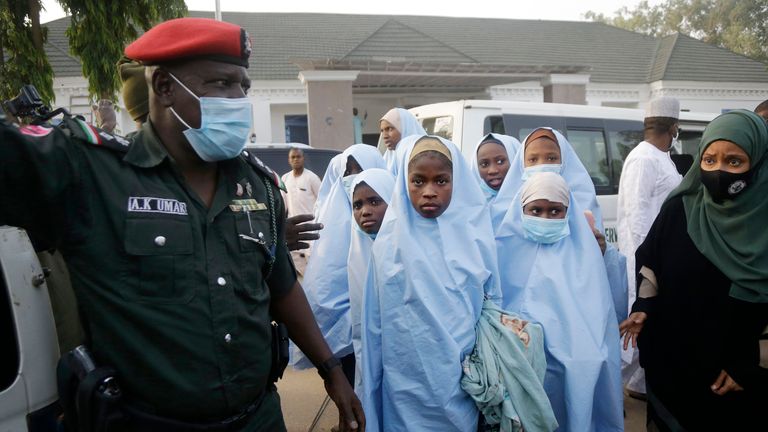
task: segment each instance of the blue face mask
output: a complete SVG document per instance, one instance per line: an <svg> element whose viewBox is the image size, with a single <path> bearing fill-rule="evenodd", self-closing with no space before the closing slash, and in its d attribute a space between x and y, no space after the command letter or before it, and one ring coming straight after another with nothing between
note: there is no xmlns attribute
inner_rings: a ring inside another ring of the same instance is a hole
<svg viewBox="0 0 768 432"><path fill-rule="evenodd" d="M481 188L483 191L485 195L488 200L494 199L497 195L499 191L492 188L483 180L480 181Z"/></svg>
<svg viewBox="0 0 768 432"><path fill-rule="evenodd" d="M170 75L177 83L200 102L201 124L199 129L191 128L171 107L170 110L182 124L188 128L183 133L192 147L201 159L208 162L213 162L230 159L238 156L243 149L249 136L252 126L252 104L248 98L198 97L171 73Z"/></svg>
<svg viewBox="0 0 768 432"><path fill-rule="evenodd" d="M556 242L569 235L568 217L561 219L548 219L523 214L522 217L522 225L524 232L526 238L532 241L544 244L551 244Z"/></svg>
<svg viewBox="0 0 768 432"><path fill-rule="evenodd" d="M562 168L562 164L542 164L524 168L522 179L524 181L531 177L534 173L549 172L560 174Z"/></svg>

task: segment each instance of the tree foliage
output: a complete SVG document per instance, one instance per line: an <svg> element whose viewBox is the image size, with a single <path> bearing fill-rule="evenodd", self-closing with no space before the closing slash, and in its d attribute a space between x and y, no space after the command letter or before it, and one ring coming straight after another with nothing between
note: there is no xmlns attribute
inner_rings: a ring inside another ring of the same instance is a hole
<svg viewBox="0 0 768 432"><path fill-rule="evenodd" d="M39 14L41 6L40 0L0 0L0 99L5 100L15 97L23 85L28 84L35 85L44 101L49 104L53 99L53 71L45 55L40 55L44 50L44 46L47 36L46 29L40 25Z"/></svg>
<svg viewBox="0 0 768 432"><path fill-rule="evenodd" d="M122 55L124 46L138 37L140 31L146 31L158 22L185 15L187 11L184 0L56 0L71 17L71 23L66 33L69 39L70 52L81 60L84 76L88 79L90 96L99 99L115 100L120 84L116 64ZM46 103L53 101L53 71L48 61L44 48L47 36L45 27L40 26L41 0L0 0L0 98L7 99L15 96L23 84L34 84Z"/></svg>
<svg viewBox="0 0 768 432"><path fill-rule="evenodd" d="M122 55L124 47L138 37L137 27L145 31L159 21L183 16L187 10L183 0L166 0L160 1L138 0L105 1L101 0L57 0L71 15L71 24L67 32L71 52L81 59L84 77L88 77L90 94L98 99L108 99L113 100L120 87L116 64Z"/></svg>
<svg viewBox="0 0 768 432"><path fill-rule="evenodd" d="M711 44L723 47L763 62L768 62L768 0L667 0L655 6L651 6L644 0L639 3L633 10L626 6L616 11L613 17L589 11L584 15L587 19L646 34L656 37L664 36L677 32L685 34Z"/></svg>

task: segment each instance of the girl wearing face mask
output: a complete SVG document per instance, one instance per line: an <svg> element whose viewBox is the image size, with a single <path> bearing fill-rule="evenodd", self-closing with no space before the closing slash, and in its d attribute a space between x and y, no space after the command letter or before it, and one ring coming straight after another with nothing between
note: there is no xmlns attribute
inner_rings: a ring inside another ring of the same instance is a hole
<svg viewBox="0 0 768 432"><path fill-rule="evenodd" d="M525 139L522 148L516 154L512 161L504 182L491 206L494 227L497 229L503 218L513 204L521 186L533 174L541 172L551 172L560 174L566 182L580 208L591 213L589 221L595 238L603 253L604 266L608 274L610 291L616 313L617 324L625 319L628 311L627 300L628 292L626 270L626 258L613 246L605 242L601 212L591 177L568 140L558 131L551 128L544 127L533 130Z"/></svg>
<svg viewBox="0 0 768 432"><path fill-rule="evenodd" d="M465 432L477 430L479 412L473 400L461 387L462 362L472 351L475 341L475 325L479 318L484 296L499 300L495 247L486 202L478 184L471 180L470 167L453 143L434 136L404 138L397 156L399 168L391 201L373 246L371 266L365 292L362 335L363 347L363 402L366 415L366 429L372 431L418 431Z"/></svg>
<svg viewBox="0 0 768 432"><path fill-rule="evenodd" d="M710 123L705 130L694 166L664 204L648 235L636 253L638 292L630 317L621 326L625 346L639 344L640 364L645 368L649 416L663 431L667 428L693 430L753 430L763 417L768 400L768 231L765 227L768 216L768 171L765 167L768 148L768 129L763 119L747 110L736 110L721 115Z"/></svg>
<svg viewBox="0 0 768 432"><path fill-rule="evenodd" d="M351 194L349 193L353 179L358 173L371 168L385 168L385 161L374 147L363 144L356 144L346 149L338 160L334 158L331 163L337 165L341 175L333 182L327 196L317 210L316 221L324 226L322 234L312 247L312 254L307 265L303 281L303 287L319 327L335 356L342 360L342 366L352 385L354 381L354 359L351 335L347 265L347 255L349 251L352 216ZM297 347L293 346L291 357L292 364L298 369L305 369L313 366Z"/></svg>
<svg viewBox="0 0 768 432"><path fill-rule="evenodd" d="M471 169L486 198L490 202L495 198L504 181L509 170L511 161L515 156L521 145L516 138L506 135L490 133L481 139L476 148L470 165Z"/></svg>
<svg viewBox="0 0 768 432"><path fill-rule="evenodd" d="M583 216L583 208L561 176L552 172L534 173L526 180L496 231L499 264L505 309L521 315L523 319L538 323L543 326L547 367L544 385L561 431L622 431L624 426L622 412L623 402L620 369L619 334L615 319L614 307L608 286L608 279L601 254L587 221Z"/></svg>

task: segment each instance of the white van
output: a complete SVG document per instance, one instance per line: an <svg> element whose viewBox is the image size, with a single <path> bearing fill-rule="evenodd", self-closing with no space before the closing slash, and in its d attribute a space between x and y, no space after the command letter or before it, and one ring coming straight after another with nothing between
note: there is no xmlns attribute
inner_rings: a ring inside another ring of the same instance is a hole
<svg viewBox="0 0 768 432"><path fill-rule="evenodd" d="M521 141L534 129L545 126L559 130L568 138L592 178L603 214L607 240L613 243L617 242L616 231L617 197L620 175L624 160L628 154L643 138L643 111L636 109L601 107L581 105L484 100L461 100L420 106L409 109L419 120L427 133L442 136L454 142L469 161L475 145L485 135L492 132L514 136ZM718 114L680 112L680 148L674 149L673 153L694 155L704 128ZM689 166L692 160L687 157Z"/></svg>

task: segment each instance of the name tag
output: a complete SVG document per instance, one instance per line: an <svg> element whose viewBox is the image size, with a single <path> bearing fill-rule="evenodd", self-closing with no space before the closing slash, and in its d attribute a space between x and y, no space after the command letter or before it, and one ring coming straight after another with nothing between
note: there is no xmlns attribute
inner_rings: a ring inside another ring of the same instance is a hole
<svg viewBox="0 0 768 432"><path fill-rule="evenodd" d="M181 215L188 216L187 203L172 199L153 197L129 197L128 202L128 212L159 213Z"/></svg>
<svg viewBox="0 0 768 432"><path fill-rule="evenodd" d="M242 200L233 200L229 207L233 212L252 211L257 211L266 210L267 208L266 204L260 203L254 199L244 199Z"/></svg>

